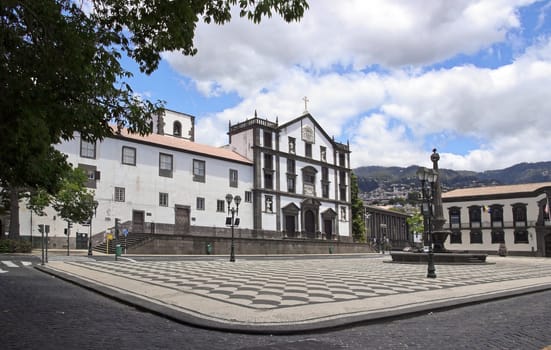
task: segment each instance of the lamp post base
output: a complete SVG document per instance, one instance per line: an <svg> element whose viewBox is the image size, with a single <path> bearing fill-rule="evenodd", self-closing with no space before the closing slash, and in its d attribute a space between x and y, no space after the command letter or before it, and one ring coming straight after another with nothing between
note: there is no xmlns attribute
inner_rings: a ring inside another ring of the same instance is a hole
<svg viewBox="0 0 551 350"><path fill-rule="evenodd" d="M434 278L438 277L436 275L434 261L434 256L432 250L433 249L431 249L428 254L428 267L427 278Z"/></svg>
<svg viewBox="0 0 551 350"><path fill-rule="evenodd" d="M232 262L235 262L235 255L234 246L232 242L230 256L230 260L228 261Z"/></svg>

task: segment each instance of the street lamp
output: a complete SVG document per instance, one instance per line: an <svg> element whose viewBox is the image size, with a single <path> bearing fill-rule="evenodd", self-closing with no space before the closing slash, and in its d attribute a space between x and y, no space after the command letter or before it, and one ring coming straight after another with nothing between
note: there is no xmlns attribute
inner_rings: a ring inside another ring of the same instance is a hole
<svg viewBox="0 0 551 350"><path fill-rule="evenodd" d="M90 212L90 222L89 220L90 225L90 229L88 247L88 256L92 256L93 255L92 250L92 212ZM96 216L97 208L99 204L98 201L93 200L93 207L94 209L93 214L94 218Z"/></svg>
<svg viewBox="0 0 551 350"><path fill-rule="evenodd" d="M427 239L429 244L428 261L428 267L427 278L436 278L432 243L432 215L433 217L432 208L432 196L434 192L433 186L437 180L438 172L433 169L428 169L421 166L417 171L417 176L422 185L422 212L424 220L424 231L429 233ZM430 190L425 186L428 181L430 185Z"/></svg>
<svg viewBox="0 0 551 350"><path fill-rule="evenodd" d="M234 227L239 226L240 220L237 216L238 212L239 205L241 201L241 197L237 194L235 197L228 193L225 198L228 205L228 214L231 213L231 217L226 217L226 226L231 226L231 245L230 258L230 262L235 262L235 257L234 236ZM232 200L235 204L235 207L231 207Z"/></svg>

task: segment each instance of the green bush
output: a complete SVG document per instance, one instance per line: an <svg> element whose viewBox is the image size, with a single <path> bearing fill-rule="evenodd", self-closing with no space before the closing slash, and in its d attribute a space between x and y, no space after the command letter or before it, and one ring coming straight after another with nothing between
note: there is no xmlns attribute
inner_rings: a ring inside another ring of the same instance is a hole
<svg viewBox="0 0 551 350"><path fill-rule="evenodd" d="M26 240L1 239L0 240L0 253L31 253L32 249L30 242Z"/></svg>

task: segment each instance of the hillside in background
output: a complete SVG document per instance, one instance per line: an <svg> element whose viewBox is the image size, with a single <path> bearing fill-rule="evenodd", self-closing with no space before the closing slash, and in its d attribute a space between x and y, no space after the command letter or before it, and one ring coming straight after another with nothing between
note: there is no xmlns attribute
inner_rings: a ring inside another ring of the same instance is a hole
<svg viewBox="0 0 551 350"><path fill-rule="evenodd" d="M539 162L537 163L522 163L500 170L492 170L481 172L451 170L447 169L439 169L441 183L444 190L469 187L475 187L495 185L503 185L542 182L551 182L551 162ZM357 175L360 192L364 192L363 199L377 199L405 197L412 191L418 191L420 186L416 174L418 166L398 167L365 166L357 168L352 171Z"/></svg>

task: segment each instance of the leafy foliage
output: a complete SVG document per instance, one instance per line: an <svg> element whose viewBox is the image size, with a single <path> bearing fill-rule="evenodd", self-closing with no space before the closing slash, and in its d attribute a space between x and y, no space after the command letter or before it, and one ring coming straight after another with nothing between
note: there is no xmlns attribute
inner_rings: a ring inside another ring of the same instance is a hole
<svg viewBox="0 0 551 350"><path fill-rule="evenodd" d="M62 188L53 199L53 208L58 212L60 216L68 221L80 223L85 222L92 217L94 209L94 200L93 193L87 190L84 186L86 179L86 175L83 170L77 168L67 173L67 174L62 183Z"/></svg>
<svg viewBox="0 0 551 350"><path fill-rule="evenodd" d="M16 240L12 239L2 239L0 242L0 253L31 253L32 249L30 241L19 239Z"/></svg>
<svg viewBox="0 0 551 350"><path fill-rule="evenodd" d="M119 64L123 53L134 59L143 72L150 73L157 69L162 51L179 50L186 55L193 55L196 51L193 41L196 24L200 20L222 24L231 20L232 8L238 6L241 15L257 23L264 17L277 13L286 21L299 20L308 6L305 0L194 0L168 1L146 0L91 0L85 1L63 0L3 0L0 4L0 141L0 186L9 190L11 218L10 236L18 237L18 195L41 188L49 194L57 193L62 186L61 179L68 166L65 156L52 146L78 136L87 141L100 140L117 132L124 127L132 133L146 134L151 132L150 122L163 106L163 101L150 102L136 96L127 81L132 75Z"/></svg>
<svg viewBox="0 0 551 350"><path fill-rule="evenodd" d="M364 210L363 201L359 197L359 190L357 178L355 174L351 172L351 190L352 212L352 234L354 241L359 242L366 242L365 232L366 232L364 217Z"/></svg>

